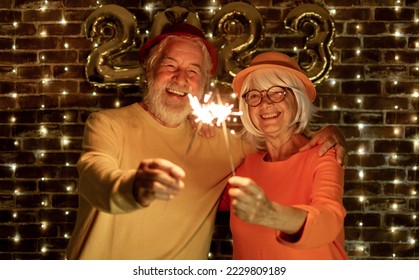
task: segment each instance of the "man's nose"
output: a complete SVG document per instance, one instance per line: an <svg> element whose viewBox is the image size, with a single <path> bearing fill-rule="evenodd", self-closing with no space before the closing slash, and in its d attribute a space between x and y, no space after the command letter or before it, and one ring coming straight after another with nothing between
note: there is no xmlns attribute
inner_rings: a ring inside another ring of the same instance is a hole
<svg viewBox="0 0 419 280"><path fill-rule="evenodd" d="M173 76L174 79L176 79L176 81L182 83L182 82L186 83L188 80L188 78L186 74L186 71L181 69L177 69L179 70L176 70Z"/></svg>

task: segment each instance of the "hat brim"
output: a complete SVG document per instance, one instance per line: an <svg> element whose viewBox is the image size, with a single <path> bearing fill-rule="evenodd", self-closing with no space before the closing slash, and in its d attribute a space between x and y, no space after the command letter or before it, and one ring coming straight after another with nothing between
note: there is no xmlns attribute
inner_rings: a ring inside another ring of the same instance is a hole
<svg viewBox="0 0 419 280"><path fill-rule="evenodd" d="M247 76L252 72L259 69L264 69L268 68L277 69L286 72L290 73L298 77L305 86L306 93L309 98L313 103L316 97L316 91L314 86L310 79L306 75L299 71L293 69L289 67L286 67L274 64L256 64L258 65L250 66L240 71L234 78L232 84L233 89L235 93L240 94L241 89L244 81Z"/></svg>
<svg viewBox="0 0 419 280"><path fill-rule="evenodd" d="M212 62L211 75L213 75L216 73L218 65L218 53L214 47L207 41L199 36L193 35L189 33L179 32L169 32L171 33L167 33L161 34L157 36L147 40L140 49L139 54L141 64L145 61L151 49L167 37L172 35L190 38L198 38L206 47L209 53Z"/></svg>

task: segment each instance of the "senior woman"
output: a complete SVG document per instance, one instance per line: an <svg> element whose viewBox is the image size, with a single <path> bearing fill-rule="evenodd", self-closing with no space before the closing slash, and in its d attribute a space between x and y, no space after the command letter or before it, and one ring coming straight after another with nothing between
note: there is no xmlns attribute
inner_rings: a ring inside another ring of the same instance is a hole
<svg viewBox="0 0 419 280"><path fill-rule="evenodd" d="M312 104L316 96L315 87L291 57L277 52L267 52L254 57L249 67L239 72L233 80L233 90L240 95L240 109L243 113L242 122L245 130L243 135L254 145L258 152L248 156L236 172L237 176L231 177L223 203L230 203L230 222L233 239L233 259L348 259L344 248L344 219L346 212L342 203L344 171L342 166L337 162L335 149L330 149L323 157L318 154L319 145L307 150L299 151L309 140L307 136L311 134L309 125L316 108Z"/></svg>

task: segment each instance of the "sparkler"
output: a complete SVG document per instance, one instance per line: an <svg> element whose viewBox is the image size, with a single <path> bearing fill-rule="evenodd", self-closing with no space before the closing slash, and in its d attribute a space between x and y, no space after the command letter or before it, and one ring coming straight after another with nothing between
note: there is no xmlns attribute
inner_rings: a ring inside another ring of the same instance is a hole
<svg viewBox="0 0 419 280"><path fill-rule="evenodd" d="M238 116L242 114L242 112L233 112L232 109L235 105L226 104L222 104L221 98L219 94L217 94L217 103L213 102L208 103L212 95L212 93L204 95L204 103L201 104L196 96L188 95L193 114L197 117L195 121L198 122L198 126L187 148L186 154L187 156L191 148L197 132L202 126L202 124L214 125L214 121L217 126L222 125L224 135L228 151L229 151L229 160L231 169L234 176L235 174L235 170L232 156L230 150L230 143L227 130L226 120L230 115L234 115Z"/></svg>

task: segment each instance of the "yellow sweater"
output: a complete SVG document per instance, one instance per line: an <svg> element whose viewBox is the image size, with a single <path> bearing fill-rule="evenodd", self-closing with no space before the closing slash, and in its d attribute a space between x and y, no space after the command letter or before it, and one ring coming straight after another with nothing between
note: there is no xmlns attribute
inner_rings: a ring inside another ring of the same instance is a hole
<svg viewBox="0 0 419 280"><path fill-rule="evenodd" d="M220 129L213 138L195 137L191 151L186 156L186 150L194 132L187 122L175 128L168 128L158 123L137 103L126 107L93 113L86 123L83 147L84 151L77 165L80 174L79 183L80 204L76 225L67 249L67 259L207 259L212 235L215 216L219 199L231 170L229 159L229 152L233 157L235 167L239 164L251 148L234 137L230 137L230 151L228 151L224 135ZM132 187L134 175L141 160L147 158L164 158L181 166L186 171L185 187L178 196L169 202L156 200L149 207L143 208L132 197Z"/></svg>

